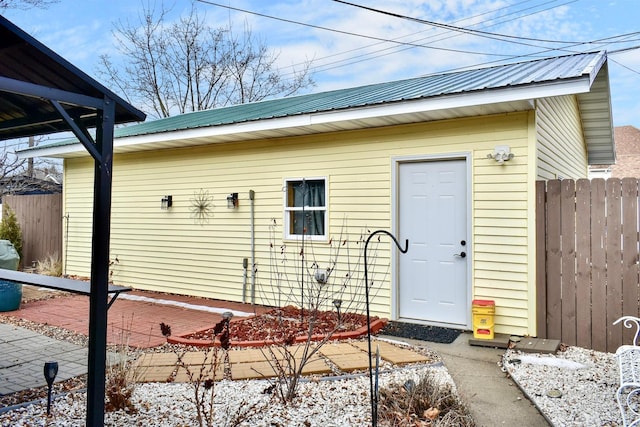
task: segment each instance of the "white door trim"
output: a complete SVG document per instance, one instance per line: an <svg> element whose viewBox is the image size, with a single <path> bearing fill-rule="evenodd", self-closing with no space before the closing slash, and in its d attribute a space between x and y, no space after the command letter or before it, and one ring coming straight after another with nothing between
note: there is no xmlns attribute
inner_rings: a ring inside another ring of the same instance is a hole
<svg viewBox="0 0 640 427"><path fill-rule="evenodd" d="M467 210L466 215L467 219L468 252L467 285L467 328L472 329L471 305L473 288L472 279L474 252L474 244L472 230L472 195L473 191L472 180L472 152L453 152L444 154L424 155L397 156L391 157L391 225L392 231L403 247L406 237L398 235L399 191L399 172L400 164L404 163L449 160L465 160L466 172L467 198L466 202ZM403 255L393 248L391 256L392 265L391 286L391 320L399 320L399 301L398 297L399 287L399 268L398 257ZM452 326L444 324L440 326ZM430 324L437 325L431 321Z"/></svg>

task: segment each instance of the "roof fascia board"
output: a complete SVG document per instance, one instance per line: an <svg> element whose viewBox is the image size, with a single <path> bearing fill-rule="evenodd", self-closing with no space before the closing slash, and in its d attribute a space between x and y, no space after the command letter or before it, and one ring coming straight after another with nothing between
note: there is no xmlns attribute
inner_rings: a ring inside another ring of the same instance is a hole
<svg viewBox="0 0 640 427"><path fill-rule="evenodd" d="M28 149L21 151L16 151L16 154L19 159L26 159L38 157L58 157L66 154L81 153L84 155L90 155L79 141L72 144L61 146L49 147L43 146L32 149Z"/></svg>
<svg viewBox="0 0 640 427"><path fill-rule="evenodd" d="M590 81L590 85L592 84L600 73L600 71L605 63L607 62L607 55L604 51L602 55L598 55L594 58L592 62L585 70L585 73L588 69Z"/></svg>
<svg viewBox="0 0 640 427"><path fill-rule="evenodd" d="M323 112L225 125L171 131L117 138L114 142L114 148L178 140L196 139L298 127L302 127L346 121L353 121L399 115L491 104L513 102L526 100L533 110L533 99L584 93L589 92L591 85L590 75L584 75L580 77L517 87L510 87L420 99L342 110ZM70 154L83 149L81 144L74 144L49 148L44 147L18 154L19 156L34 157Z"/></svg>
<svg viewBox="0 0 640 427"><path fill-rule="evenodd" d="M380 117L459 108L491 104L504 103L528 100L533 109L533 99L566 95L585 92L589 92L589 85L585 85L584 79L577 79L569 83L567 81L550 83L541 85L522 87L503 88L486 91L469 92L453 95L447 95L435 98L431 98L387 104L383 106L372 106L342 111L319 112L311 115L311 124L324 124L332 122Z"/></svg>

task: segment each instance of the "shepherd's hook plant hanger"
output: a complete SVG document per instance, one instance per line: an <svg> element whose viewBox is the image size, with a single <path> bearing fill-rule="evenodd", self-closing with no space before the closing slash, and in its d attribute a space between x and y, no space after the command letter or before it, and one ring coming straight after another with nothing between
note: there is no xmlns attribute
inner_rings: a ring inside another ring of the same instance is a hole
<svg viewBox="0 0 640 427"><path fill-rule="evenodd" d="M403 250L397 238L389 232L381 229L375 231L370 234L366 241L364 249L364 262L365 284L366 307L367 325L368 352L369 360L369 375L370 389L372 426L377 427L377 393L374 392L372 359L371 338L370 315L369 292L368 267L367 260L367 248L370 241L376 234L386 234L391 238L402 254L407 253L409 241L406 238L405 242L405 246Z"/></svg>

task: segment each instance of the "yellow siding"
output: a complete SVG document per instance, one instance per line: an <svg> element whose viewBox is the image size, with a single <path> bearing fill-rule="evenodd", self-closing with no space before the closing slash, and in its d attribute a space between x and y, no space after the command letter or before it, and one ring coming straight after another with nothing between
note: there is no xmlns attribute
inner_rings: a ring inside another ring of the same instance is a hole
<svg viewBox="0 0 640 427"><path fill-rule="evenodd" d="M537 178L543 180L564 178L575 179L586 177L588 170L587 152L583 134L577 100L575 96L564 96L560 97L541 99L537 101L537 108L536 123L538 144L537 149Z"/></svg>
<svg viewBox="0 0 640 427"><path fill-rule="evenodd" d="M250 257L250 211L249 190L255 190L255 218L257 285L266 286L274 283L273 265L280 266L279 246L282 241L283 179L304 177L327 177L329 189L329 227L332 244L317 242L307 247L307 259L316 259L321 266L328 266L335 246L350 250L351 270L362 271L359 245L354 243L370 229L391 229L392 190L391 185L392 158L399 156L431 156L452 153L470 153L472 226L472 298L495 298L497 306L497 333L529 334L528 317L533 316L528 305L534 267L528 263L528 246L535 237L528 234L527 225L532 212L529 190L533 188L529 166L532 113L519 113L320 135L147 152L114 156L111 257L120 261L112 266L113 280L136 288L241 301L243 280L242 259ZM69 216L67 256L67 274L89 275L93 163L87 159L67 159L65 165L65 189L66 211ZM382 286L374 297L373 313L385 316L391 315L392 289L390 243L383 240L377 249L373 276ZM201 188L213 195L212 215L204 225L196 224L191 216L190 201ZM502 166L486 157L496 145L509 145L516 157ZM287 245L288 266L298 267L299 242L289 241ZM270 225L276 219L276 263L270 261ZM343 253L334 277L338 286L349 269ZM226 195L239 192L240 204L236 210L226 208ZM173 207L167 211L160 210L160 198L173 195ZM280 269L294 282L297 269ZM261 302L274 299L261 291L257 295ZM343 248L339 240L350 240Z"/></svg>

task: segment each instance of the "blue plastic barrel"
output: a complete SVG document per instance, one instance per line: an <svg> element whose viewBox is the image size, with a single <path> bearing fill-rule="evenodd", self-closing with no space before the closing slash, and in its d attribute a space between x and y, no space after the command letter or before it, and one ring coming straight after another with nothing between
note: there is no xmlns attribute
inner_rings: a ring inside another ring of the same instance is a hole
<svg viewBox="0 0 640 427"><path fill-rule="evenodd" d="M10 281L0 280L0 312L11 311L19 309L22 297L22 284Z"/></svg>

